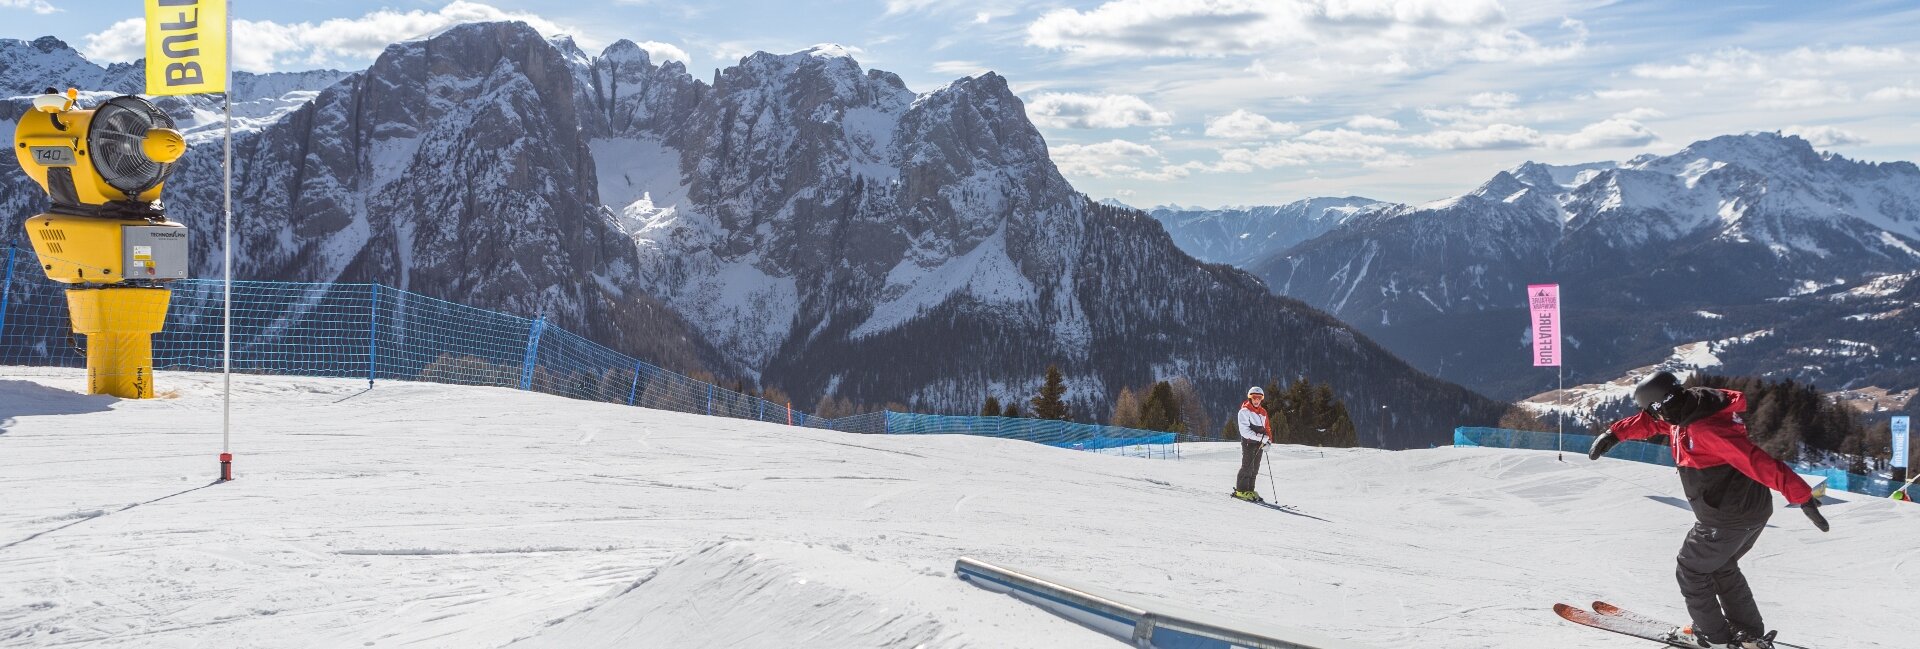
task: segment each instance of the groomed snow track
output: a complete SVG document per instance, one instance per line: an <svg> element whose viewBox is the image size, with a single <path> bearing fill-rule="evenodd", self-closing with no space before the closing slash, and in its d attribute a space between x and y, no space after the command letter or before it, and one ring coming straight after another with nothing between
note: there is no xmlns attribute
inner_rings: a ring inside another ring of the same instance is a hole
<svg viewBox="0 0 1920 649"><path fill-rule="evenodd" d="M1188 445L1179 461L1111 457L1007 440L942 436L863 436L583 402L504 389L387 382L363 395L364 381L236 376L236 482L211 486L219 440L217 375L158 373L159 399L134 402L78 395L80 370L0 367L0 647L255 647L1125 647L1124 643L952 576L957 557L1023 567L1124 596L1180 605L1228 620L1295 628L1378 648L1637 647L1558 620L1551 604L1606 599L1656 616L1680 618L1670 559L1690 518L1670 469L1624 462L1555 461L1553 453L1480 449L1406 451L1274 449L1273 469L1289 513L1228 500L1237 446ZM1782 511L1746 563L1770 622L1796 643L1831 649L1905 646L1902 600L1920 578L1911 540L1920 534L1920 506L1836 493L1826 510L1835 531L1821 535L1793 511Z"/></svg>

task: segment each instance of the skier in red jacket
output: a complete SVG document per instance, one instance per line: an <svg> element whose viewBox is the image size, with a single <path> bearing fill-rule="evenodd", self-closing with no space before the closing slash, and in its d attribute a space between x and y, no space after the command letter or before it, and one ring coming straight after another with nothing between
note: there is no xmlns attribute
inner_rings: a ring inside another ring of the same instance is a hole
<svg viewBox="0 0 1920 649"><path fill-rule="evenodd" d="M1753 594L1737 563L1752 547L1772 514L1771 488L1799 507L1823 533L1829 529L1809 486L1788 466L1752 444L1741 416L1747 406L1741 392L1701 387L1683 388L1673 373L1662 371L1637 385L1633 396L1641 412L1613 423L1592 445L1589 459L1598 459L1621 440L1642 440L1661 435L1670 435L1673 456L1696 521L1679 552L1677 576L1693 626L1674 630L1670 640L1704 648L1773 649L1774 633L1766 631Z"/></svg>

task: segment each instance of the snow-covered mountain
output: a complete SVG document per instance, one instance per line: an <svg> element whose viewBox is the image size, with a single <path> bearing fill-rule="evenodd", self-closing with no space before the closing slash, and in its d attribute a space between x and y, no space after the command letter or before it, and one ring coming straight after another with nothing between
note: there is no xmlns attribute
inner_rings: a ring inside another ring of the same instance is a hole
<svg viewBox="0 0 1920 649"><path fill-rule="evenodd" d="M448 300L530 316L543 314L556 324L672 367L691 369L708 366L716 358L675 313L650 297L640 281L637 250L597 200L591 156L574 96L573 63L531 29L522 24L476 24L389 47L370 68L314 89L304 84L328 82L331 72L235 77L236 101L248 90L278 96L309 95L290 110L277 110L236 133L234 157L235 277L297 281L381 282ZM198 134L167 185L168 215L195 230L193 273L213 277L220 269L221 157L217 128ZM50 38L27 43L0 43L0 60L33 60L35 70L69 69L71 77L117 93L139 87L112 87L115 78L87 76L97 69L68 64L77 54ZM6 189L0 224L9 233L44 205L45 197L6 156L0 166ZM162 101L178 117L205 112L202 106ZM10 120L25 111L24 99L1 109Z"/></svg>
<svg viewBox="0 0 1920 649"><path fill-rule="evenodd" d="M144 60L100 66L92 62L64 42L51 36L28 41L0 38L0 96L11 97L36 95L50 87L62 92L75 87L92 99L144 91ZM236 130L249 131L276 120L312 100L321 90L346 77L350 73L328 69L296 72L254 73L235 70L230 81ZM156 103L175 117L195 142L218 135L223 107L216 95L155 98ZM18 117L10 111L4 118L10 122Z"/></svg>
<svg viewBox="0 0 1920 649"><path fill-rule="evenodd" d="M1920 269L1920 169L1910 162L1868 163L1816 151L1804 139L1774 133L1752 133L1701 140L1672 155L1566 167L1529 163L1500 173L1468 194L1431 203L1368 212L1315 239L1271 254L1247 267L1278 292L1326 309L1372 334L1421 367L1494 394L1517 396L1539 392L1539 384L1518 371L1524 352L1523 287L1532 282L1565 284L1572 370L1601 380L1665 356L1673 345L1740 335L1789 319L1806 322L1789 297L1810 295L1828 287L1852 287ZM1843 384L1866 378L1857 372L1829 373L1818 363L1768 370ZM1839 339L1851 324L1839 315L1812 328ZM1724 318L1694 317L1702 309L1724 314ZM1807 343L1786 335L1773 340Z"/></svg>
<svg viewBox="0 0 1920 649"><path fill-rule="evenodd" d="M1091 202L1062 179L1006 78L986 73L919 94L889 72L864 69L840 47L822 46L784 55L755 53L704 81L624 40L590 56L566 38L547 40L522 23L464 25L428 39L392 45L367 71L347 76L299 107L239 137L235 173L242 277L318 281L380 281L451 300L553 319L557 324L676 367L704 365L783 388L806 404L826 393L865 403L901 402L926 410L972 411L986 395L1026 397L1048 364L1062 365L1081 417L1099 416L1112 392L1160 377L1189 375L1224 412L1245 386L1275 377L1331 381L1351 407L1365 443L1407 447L1435 441L1456 424L1497 419L1499 405L1417 372L1341 323L1296 301L1270 296L1250 274L1188 258L1145 213ZM218 146L196 146L169 184L169 209L210 241L219 206ZM4 198L23 208L42 198L14 183ZM211 273L217 246L200 246L195 272Z"/></svg>
<svg viewBox="0 0 1920 649"><path fill-rule="evenodd" d="M898 400L925 409L970 411L988 394L1025 397L1048 363L1062 363L1084 416L1119 386L1184 373L1227 403L1252 377L1308 375L1331 381L1364 410L1365 439L1394 446L1415 443L1413 429L1480 414L1487 402L1416 375L1344 326L1296 303L1267 297L1253 278L1229 269L1208 267L1182 254L1157 224L1136 210L1099 204L1078 193L1061 177L1005 78L988 73L918 94L889 72L863 69L843 48L827 45L785 55L756 53L700 83L673 62L655 65L640 48L619 42L597 57L569 53L593 88L594 118L586 119L602 198L634 236L649 289L679 311L738 366L799 395L837 394L858 401ZM1402 432L1381 433L1375 406L1407 397L1422 405L1392 404Z"/></svg>
<svg viewBox="0 0 1920 649"><path fill-rule="evenodd" d="M1286 249L1339 227L1366 211L1390 208L1391 204L1360 197L1316 197L1281 205L1209 209L1180 208L1176 206L1157 207L1148 213L1164 226L1180 248L1196 258L1206 262L1245 266L1276 251Z"/></svg>

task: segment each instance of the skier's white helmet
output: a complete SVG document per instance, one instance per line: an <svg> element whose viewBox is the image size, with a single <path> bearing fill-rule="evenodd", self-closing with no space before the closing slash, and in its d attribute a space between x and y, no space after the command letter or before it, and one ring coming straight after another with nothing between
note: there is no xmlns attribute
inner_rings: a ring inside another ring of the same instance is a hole
<svg viewBox="0 0 1920 649"><path fill-rule="evenodd" d="M1260 387L1256 386L1250 388L1247 393L1248 396L1259 395L1264 397L1265 395L1263 389Z"/></svg>

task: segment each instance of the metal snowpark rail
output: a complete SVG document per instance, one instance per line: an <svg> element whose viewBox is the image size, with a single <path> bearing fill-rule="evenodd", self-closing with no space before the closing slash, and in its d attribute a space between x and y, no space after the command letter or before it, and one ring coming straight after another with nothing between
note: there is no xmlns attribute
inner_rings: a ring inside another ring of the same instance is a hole
<svg viewBox="0 0 1920 649"><path fill-rule="evenodd" d="M1462 446L1559 451L1586 455L1596 435L1570 433L1564 434L1564 442L1556 442L1556 433L1473 427L1455 428L1454 446ZM1890 496L1902 485L1888 478L1850 473L1839 469L1796 463L1789 463L1798 474L1825 476L1828 489L1884 498ZM1675 465L1670 447L1666 445L1635 441L1618 443L1605 457L1671 467Z"/></svg>
<svg viewBox="0 0 1920 649"><path fill-rule="evenodd" d="M1150 457L1178 457L1175 434L1097 425L1003 417L969 417L877 412L830 419L670 371L595 343L546 321L476 308L378 284L234 281L232 370L237 373L366 379L370 387L380 379L513 388L584 400L860 433L887 434L964 434L1016 439L1080 450ZM9 241L0 258L0 365L85 367L84 337L72 334L63 286L44 278L32 249ZM162 370L218 372L221 368L221 281L182 280L169 283L172 294L163 329L153 337L153 368Z"/></svg>

